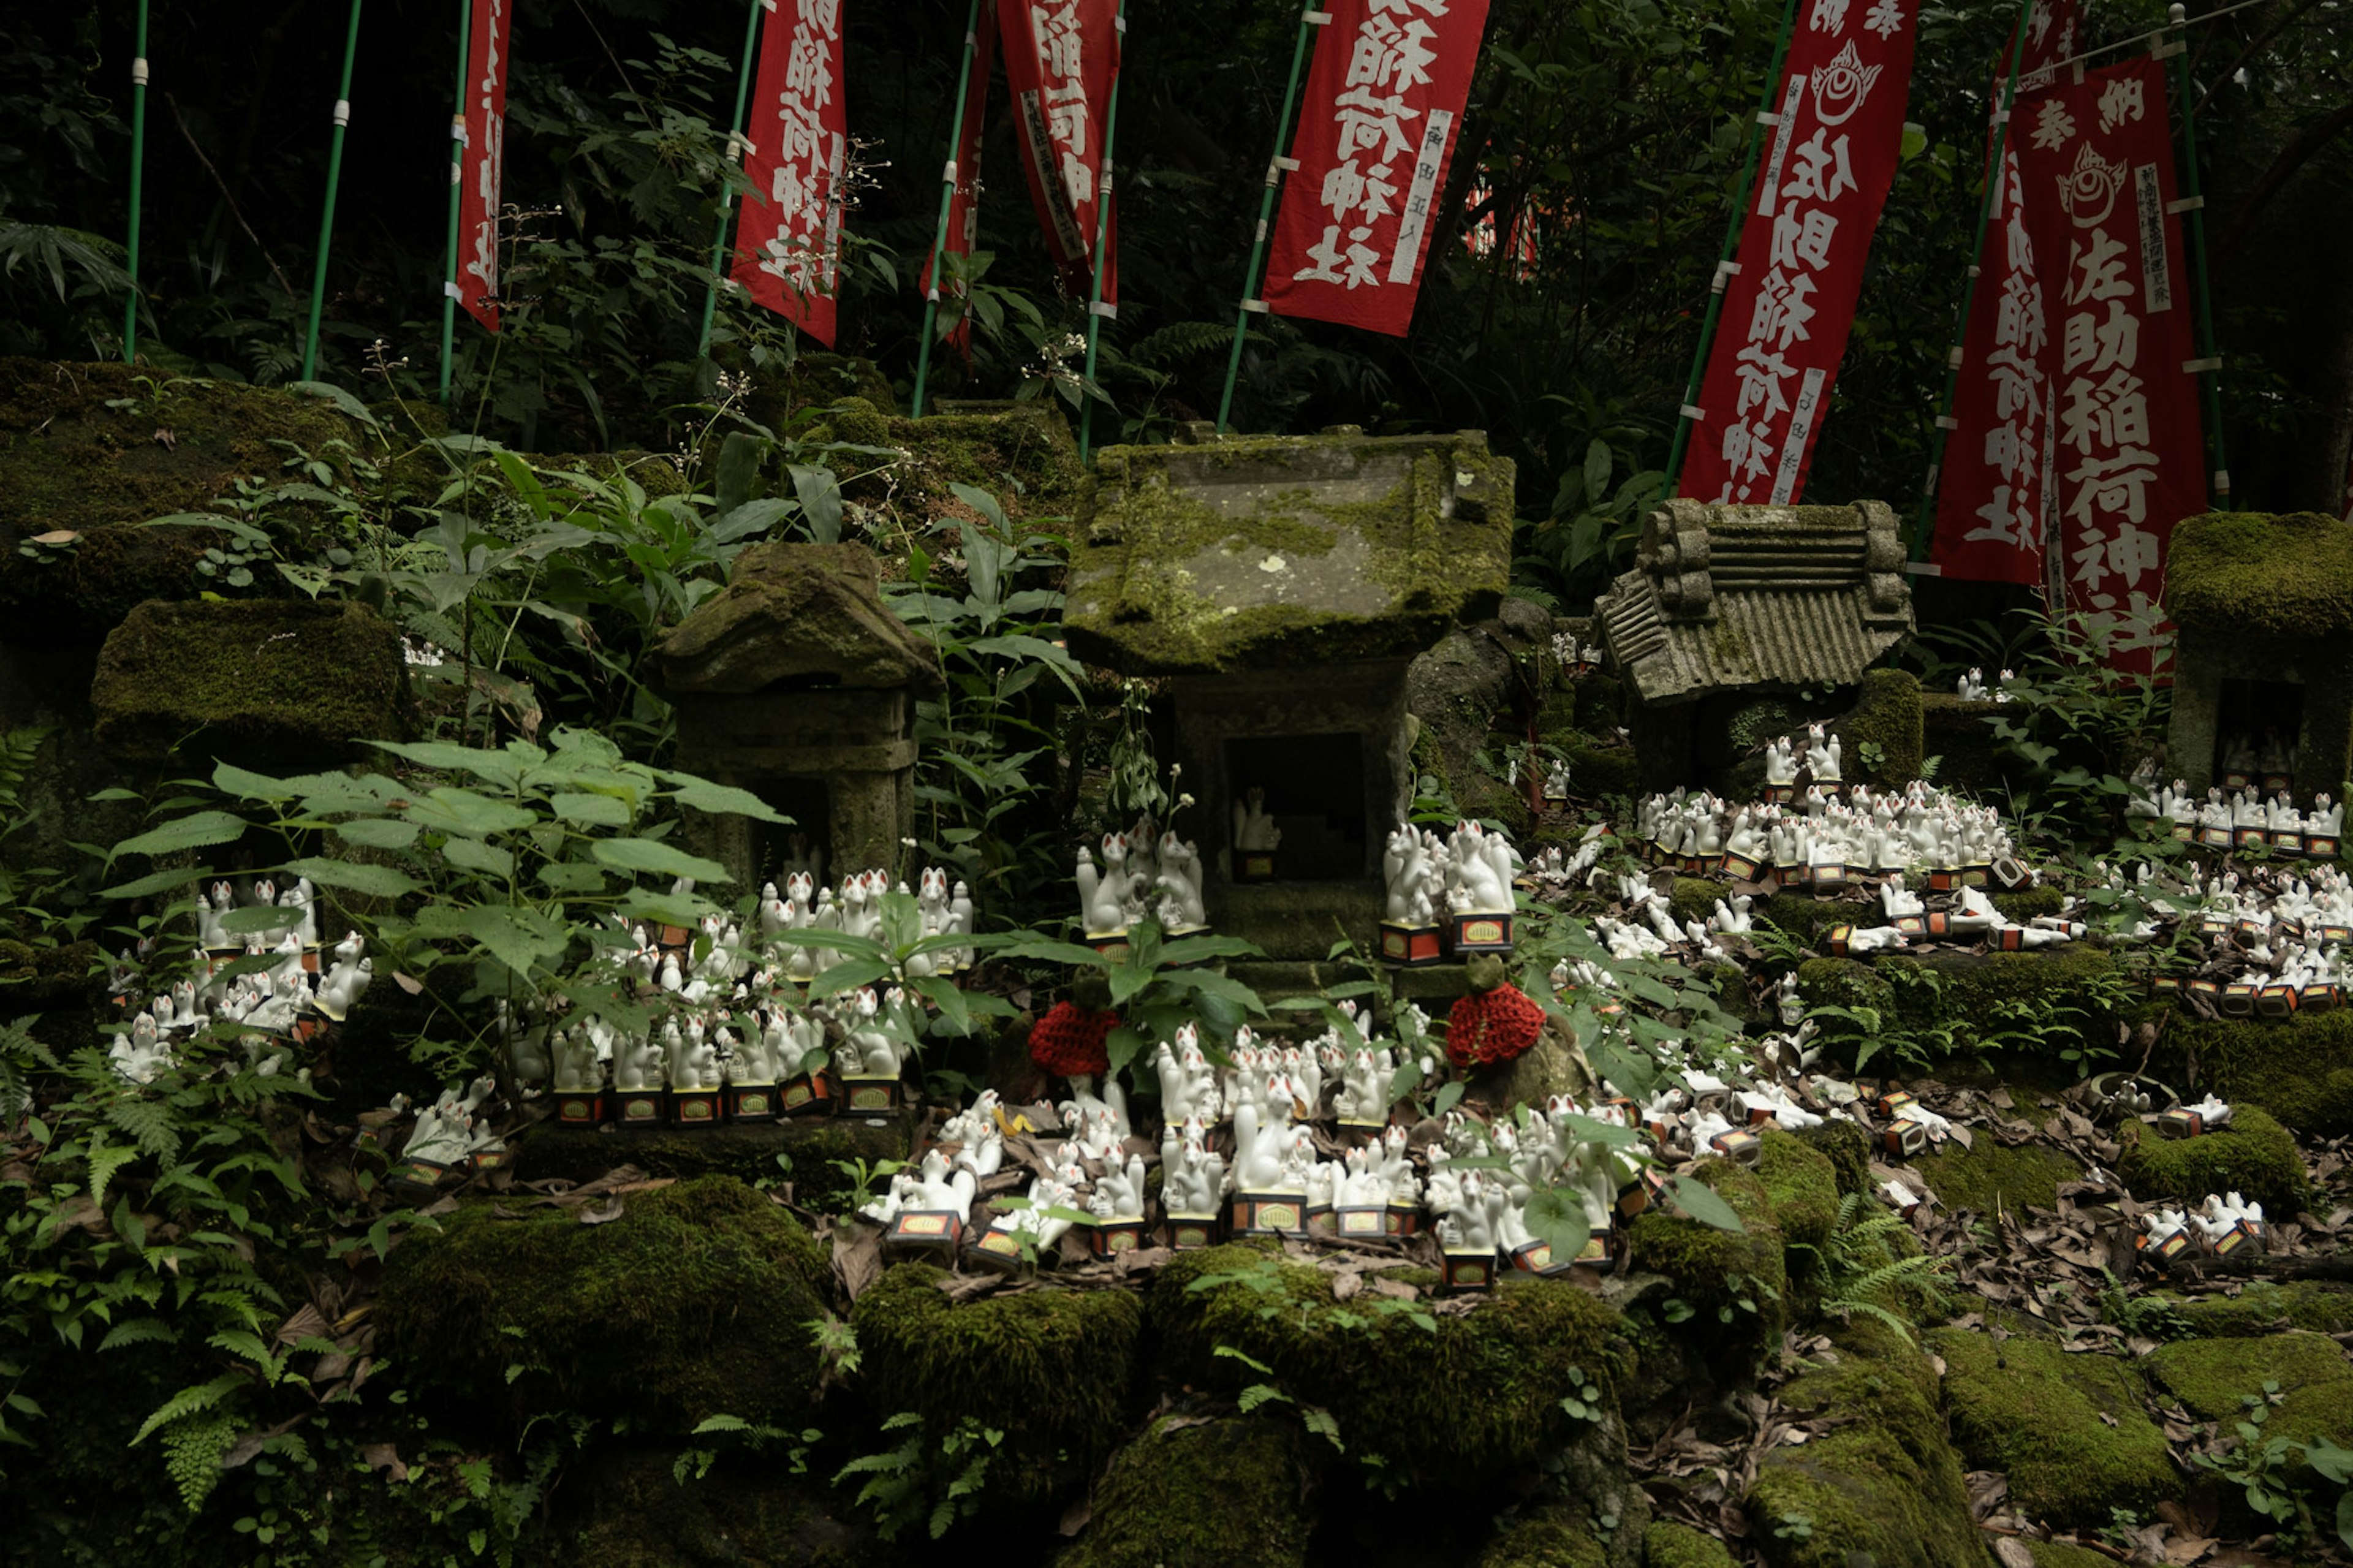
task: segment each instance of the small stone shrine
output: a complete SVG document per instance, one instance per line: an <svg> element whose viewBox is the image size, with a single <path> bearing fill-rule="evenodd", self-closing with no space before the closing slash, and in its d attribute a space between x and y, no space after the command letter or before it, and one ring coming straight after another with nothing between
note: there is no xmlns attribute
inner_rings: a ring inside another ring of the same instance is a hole
<svg viewBox="0 0 2353 1568"><path fill-rule="evenodd" d="M2300 803L2342 789L2353 763L2353 527L2322 514L2215 513L2183 521L2175 531L2168 565L2167 603L2178 627L2167 770L2200 793L2213 784L2290 791Z"/></svg>
<svg viewBox="0 0 2353 1568"><path fill-rule="evenodd" d="M856 544L763 543L739 556L727 588L692 611L654 650L663 689L676 706L682 764L711 779L751 790L797 826L773 829L736 816L695 818L701 847L749 888L787 870L805 870L822 884L829 869L903 868L901 839L913 832L913 705L943 686L934 651L881 602L876 557Z"/></svg>
<svg viewBox="0 0 2353 1568"><path fill-rule="evenodd" d="M1694 776L1695 745L1701 736L1724 731L1736 706L1762 693L1823 692L1856 687L1870 668L1913 633L1915 623L1894 514L1883 501L1861 501L1846 506L1767 506L1715 504L1675 498L1647 518L1636 563L1595 605L1604 643L1630 689L1632 722L1647 784L1670 784Z"/></svg>
<svg viewBox="0 0 2353 1568"><path fill-rule="evenodd" d="M1202 845L1209 923L1283 960L1324 958L1339 926L1368 943L1384 905L1381 863L1386 839L1409 806L1413 778L1404 681L1409 663L1458 622L1491 614L1507 585L1514 465L1489 453L1482 432L1374 438L1345 426L1314 437L1229 439L1205 445L1107 448L1083 498L1064 617L1072 653L1126 674L1170 677L1181 784L1198 803L1176 826Z"/></svg>

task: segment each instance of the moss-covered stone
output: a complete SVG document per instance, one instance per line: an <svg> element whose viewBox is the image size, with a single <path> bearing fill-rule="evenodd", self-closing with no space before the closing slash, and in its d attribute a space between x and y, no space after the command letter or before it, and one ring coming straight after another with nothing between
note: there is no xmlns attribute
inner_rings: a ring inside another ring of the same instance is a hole
<svg viewBox="0 0 2353 1568"><path fill-rule="evenodd" d="M966 1417L1007 1434L989 1471L988 1500L1040 1501L1082 1477L1092 1474L1116 1445L1125 1424L1144 1316L1140 1297L1125 1290L1042 1289L953 1303L938 1287L943 1272L927 1265L900 1264L859 1296L852 1311L869 1399L880 1414L917 1413L933 1438L955 1431Z"/></svg>
<svg viewBox="0 0 2353 1568"><path fill-rule="evenodd" d="M697 607L654 648L666 687L675 692L744 694L779 687L934 691L941 684L936 650L883 605L879 592L879 562L861 545L773 542L751 546L735 559L727 588Z"/></svg>
<svg viewBox="0 0 2353 1568"><path fill-rule="evenodd" d="M1630 1267L1665 1276L1676 1298L1693 1309L1691 1317L1679 1330L1718 1366L1747 1364L1767 1346L1778 1344L1787 1316L1787 1279L1782 1238L1765 1184L1746 1168L1715 1157L1695 1165L1692 1175L1724 1197L1745 1225L1741 1232L1726 1232L1655 1207L1638 1217L1629 1230Z"/></svg>
<svg viewBox="0 0 2353 1568"><path fill-rule="evenodd" d="M1986 1333L1947 1330L1931 1333L1928 1345L1946 1362L1945 1396L1955 1438L1976 1466L2007 1472L2012 1500L2029 1516L2057 1525L2108 1523L2112 1509L2145 1510L2182 1493L2163 1435L2145 1413L2139 1379L2130 1367L2098 1353L2067 1353L2052 1342L2015 1335L1998 1343Z"/></svg>
<svg viewBox="0 0 2353 1568"><path fill-rule="evenodd" d="M2256 1280L2248 1282L2238 1294L2182 1297L2156 1293L2146 1300L2162 1303L2171 1317L2190 1335L2200 1337L2244 1337L2268 1334L2285 1327L2326 1334L2353 1332L2353 1288L2309 1281L2283 1284Z"/></svg>
<svg viewBox="0 0 2353 1568"><path fill-rule="evenodd" d="M2341 1446L2353 1445L2353 1367L2336 1341L2325 1334L2295 1331L2262 1337L2181 1341L2161 1346L2146 1359L2151 1373L2195 1418L2211 1423L2242 1419L2247 1397L2263 1398L2266 1384L2277 1384L2278 1403L2270 1405L2263 1425L2266 1435L2301 1444L2321 1437Z"/></svg>
<svg viewBox="0 0 2353 1568"><path fill-rule="evenodd" d="M2113 1048L2116 1026L2130 1000L2112 954L2087 943L2031 952L1992 953L1945 950L1921 955L1883 953L1866 961L1829 958L1808 960L1798 968L1799 995L1810 1005L1870 1006L1909 1028L1952 1028L1951 1048L1956 1054L2010 1043L2023 1028L2038 1032L2033 1049L2054 1057L2062 1048ZM1781 924L1782 894L1764 912ZM1832 1033L1853 1037L1858 1031L1843 1026ZM1849 920L1857 906L1846 906Z"/></svg>
<svg viewBox="0 0 2353 1568"><path fill-rule="evenodd" d="M296 447L348 479L358 428L327 402L293 393L172 376L145 366L0 360L0 639L96 643L143 600L194 597L208 582L195 572L195 561L220 538L206 529L138 527L155 517L201 510L244 479L278 475ZM26 557L17 548L27 538L61 530L79 536Z"/></svg>
<svg viewBox="0 0 2353 1568"><path fill-rule="evenodd" d="M2162 1199L2195 1204L2208 1195L2235 1191L2281 1217L2294 1215L2308 1192L2303 1161L2292 1136L2263 1110L2252 1106L2239 1106L2229 1125L2194 1139L2171 1140L2162 1137L2153 1126L2128 1121L2120 1131L2117 1173L2136 1197L2146 1203Z"/></svg>
<svg viewBox="0 0 2353 1568"><path fill-rule="evenodd" d="M1875 1152L1868 1135L1856 1122L1841 1118L1826 1120L1796 1134L1799 1140L1822 1154L1831 1163L1840 1196L1875 1192L1877 1185L1868 1169Z"/></svg>
<svg viewBox="0 0 2353 1568"><path fill-rule="evenodd" d="M1078 1539L1056 1559L1057 1568L1223 1568L1241 1563L1284 1568L1305 1563L1314 1514L1300 1504L1303 1489L1313 1480L1312 1455L1303 1454L1304 1428L1295 1420L1256 1415L1208 1420L1181 1415L1161 1418L1114 1455L1093 1493L1090 1521Z"/></svg>
<svg viewBox="0 0 2353 1568"><path fill-rule="evenodd" d="M1409 656L1430 647L1456 621L1492 615L1506 586L1513 467L1474 433L1445 437L1364 437L1360 435L1253 438L1205 447L1110 447L1099 454L1082 506L1084 536L1073 556L1064 626L1074 655L1128 673L1200 674Z"/></svg>
<svg viewBox="0 0 2353 1568"><path fill-rule="evenodd" d="M731 1568L737 1564L794 1564L797 1568L884 1568L906 1562L907 1552L882 1545L849 1506L851 1489L829 1489L818 1476L795 1477L773 1456L731 1457L682 1484L677 1473L678 1455L659 1447L630 1447L594 1450L566 1468L561 1506L549 1510L545 1532L528 1535L515 1561L561 1563L567 1568ZM440 1558L422 1552L413 1556L391 1555L388 1568L427 1568ZM406 1531L391 1539L394 1553L408 1543Z"/></svg>
<svg viewBox="0 0 2353 1568"><path fill-rule="evenodd" d="M2167 564L2167 604L2178 625L2237 636L2322 638L2353 634L2353 529L2336 518L2316 512L2286 513L2219 512L2186 519L2177 524Z"/></svg>
<svg viewBox="0 0 2353 1568"><path fill-rule="evenodd" d="M2284 1022L2221 1018L2205 1020L2177 1007L2166 1025L2164 1039L2167 1051L2185 1057L2192 1054L2218 1094L2233 1103L2258 1105L2283 1124L2302 1132L2330 1138L2353 1132L2353 1008L2303 1015Z"/></svg>
<svg viewBox="0 0 2353 1568"><path fill-rule="evenodd" d="M847 493L864 498L911 528L922 528L939 519L976 517L950 488L959 483L987 490L1013 521L1069 517L1077 506L1084 476L1069 423L1049 399L1030 402L947 402L918 422L887 414L881 421L881 445L905 453L869 493L854 481ZM836 424L836 438L869 444L873 426L860 421ZM874 459L844 458L845 469ZM887 479L887 500L881 492Z"/></svg>
<svg viewBox="0 0 2353 1568"><path fill-rule="evenodd" d="M893 388L872 359L828 352L803 352L780 370L768 366L751 371L751 386L745 405L755 419L773 429L785 428L790 414L808 406L826 407L854 397L873 407L896 413Z"/></svg>
<svg viewBox="0 0 2353 1568"><path fill-rule="evenodd" d="M1880 668L1866 671L1858 685L1853 708L1830 728L1842 739L1842 755L1853 776L1883 787L1903 787L1919 777L1924 752L1921 695L1917 679L1908 670Z"/></svg>
<svg viewBox="0 0 2353 1568"><path fill-rule="evenodd" d="M364 606L353 603L254 600L216 603L152 601L134 609L105 640L91 692L98 740L111 753L129 763L153 763L195 755L227 756L253 769L313 770L366 755L365 740L403 738L411 708L398 627Z"/></svg>
<svg viewBox="0 0 2353 1568"><path fill-rule="evenodd" d="M2071 1543L2025 1538L2024 1542L2037 1568L2114 1568L2115 1559Z"/></svg>
<svg viewBox="0 0 2353 1568"><path fill-rule="evenodd" d="M2075 1161L2053 1148L2038 1142L2011 1146L1998 1142L1988 1130L1978 1131L1973 1147L1966 1149L1949 1142L1936 1152L1913 1157L1912 1163L1948 1210L1972 1210L1986 1215L2028 1207L2056 1208L2058 1183L2081 1179L2084 1173Z"/></svg>
<svg viewBox="0 0 2353 1568"><path fill-rule="evenodd" d="M794 1205L811 1214L837 1215L853 1206L853 1197L871 1197L874 1191L859 1192L854 1173L839 1167L862 1163L871 1170L887 1161L904 1161L911 1149L911 1124L902 1118L791 1118L780 1123L729 1123L709 1129L632 1131L619 1137L590 1129L541 1123L517 1142L513 1164L519 1181L554 1178L588 1182L626 1161L652 1175L682 1178L725 1173L749 1184L776 1183L788 1189Z"/></svg>
<svg viewBox="0 0 2353 1568"><path fill-rule="evenodd" d="M814 1390L818 1360L807 1325L823 1315L830 1267L815 1240L776 1204L731 1177L712 1176L625 1196L620 1218L591 1225L573 1212L506 1203L468 1202L437 1233L413 1229L387 1258L377 1313L382 1346L416 1383L453 1394L470 1412L519 1424L539 1410L578 1409L629 1417L641 1430L683 1435L713 1414L787 1426L796 1422Z"/></svg>
<svg viewBox="0 0 2353 1568"><path fill-rule="evenodd" d="M1329 1409L1352 1456L1377 1452L1388 1462L1385 1473L1409 1482L1534 1466L1542 1456L1589 1436L1594 1428L1564 1412L1560 1402L1589 1378L1614 1411L1615 1387L1630 1359L1618 1312L1566 1280L1512 1280L1466 1315L1436 1318L1434 1330L1413 1321L1427 1314L1367 1301L1335 1302L1329 1272L1287 1260L1253 1244L1180 1255L1162 1268L1152 1288L1151 1312L1162 1343L1161 1369L1177 1382L1233 1392L1263 1380L1302 1403ZM1271 1367L1264 1376L1217 1351L1223 1344Z"/></svg>
<svg viewBox="0 0 2353 1568"><path fill-rule="evenodd" d="M1475 1560L1476 1568L1609 1568L1609 1555L1605 1546L1591 1531L1557 1510L1543 1510L1518 1518L1502 1528Z"/></svg>
<svg viewBox="0 0 2353 1568"><path fill-rule="evenodd" d="M1961 1467L1936 1406L1936 1373L1926 1357L1875 1324L1847 1329L1833 1356L1783 1385L1778 1401L1794 1414L1831 1417L1831 1429L1803 1445L1777 1447L1763 1457L1745 1505L1752 1522L1751 1542L1776 1568L1846 1568L1866 1561L1880 1568L1984 1568L1989 1559L1970 1510Z"/></svg>
<svg viewBox="0 0 2353 1568"><path fill-rule="evenodd" d="M1824 1247L1837 1224L1841 1202L1837 1170L1830 1157L1788 1132L1769 1128L1762 1133L1757 1173L1767 1197L1774 1220L1788 1246Z"/></svg>
<svg viewBox="0 0 2353 1568"><path fill-rule="evenodd" d="M1632 746L1597 740L1586 734L1572 732L1547 737L1549 742L1559 749L1569 764L1572 794L1587 798L1600 799L1636 794L1641 774L1639 757Z"/></svg>
<svg viewBox="0 0 2353 1568"><path fill-rule="evenodd" d="M1644 1533L1645 1568L1735 1568L1735 1561L1725 1542L1677 1521L1654 1521Z"/></svg>

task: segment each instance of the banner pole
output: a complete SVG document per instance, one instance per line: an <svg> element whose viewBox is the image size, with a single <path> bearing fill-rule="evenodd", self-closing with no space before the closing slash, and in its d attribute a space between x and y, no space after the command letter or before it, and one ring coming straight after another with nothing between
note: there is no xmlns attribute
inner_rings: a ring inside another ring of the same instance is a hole
<svg viewBox="0 0 2353 1568"><path fill-rule="evenodd" d="M2168 26L2175 35L2168 45L2173 58L2171 75L2181 103L2186 153L2182 162L2186 196L2184 226L2196 290L2200 378L2205 395L2212 505L2218 511L2232 510L2231 478L2228 469L2221 397L2221 361L2216 343L2211 300L2210 271L2206 248L2194 99L2188 72L2185 5L2176 4L2168 7Z"/></svg>
<svg viewBox="0 0 2353 1568"><path fill-rule="evenodd" d="M444 405L449 403L458 288L459 205L465 147L465 107L472 0L457 0L460 14L457 58L455 108L451 128L451 145L438 399Z"/></svg>
<svg viewBox="0 0 2353 1568"><path fill-rule="evenodd" d="M744 125L754 73L754 45L764 0L750 0L738 92L725 158L727 164L739 164L745 150ZM733 201L733 193L723 178L711 262L712 279L702 310L697 353L698 360L708 356Z"/></svg>
<svg viewBox="0 0 2353 1568"><path fill-rule="evenodd" d="M976 61L981 0L971 0L951 128L951 143L943 175L943 185L919 345L919 355L912 402L912 417L919 419L923 416L938 308L941 297L940 287L955 191L962 176L957 159L962 148L962 132L974 65Z"/></svg>
<svg viewBox="0 0 2353 1568"><path fill-rule="evenodd" d="M150 0L137 0L134 51L132 66L132 97L131 160L126 256L126 268L130 282L124 319L123 357L126 363L135 363L136 323L140 297L138 282L140 258L145 92L150 74L146 57Z"/></svg>
<svg viewBox="0 0 2353 1568"><path fill-rule="evenodd" d="M1662 498L1673 495L1689 437L1693 409L1701 392L1707 360L1733 264L1752 197L1763 151L1763 132L1772 113L1795 22L1798 0L1787 0L1779 26L1775 49L1750 128L1740 195L1734 205L1710 289L1700 334L1664 472Z"/></svg>
<svg viewBox="0 0 2353 1568"><path fill-rule="evenodd" d="M1943 461L1950 431L1977 279L1982 265L1991 211L2003 176L2008 135L2027 34L2035 0L2023 0L2013 36L2009 70L1995 119L1994 135L1978 209L1969 268L1947 361L1947 374L1931 438L1930 461L1923 494L1915 512L1908 554L1914 563L1926 560L1930 549Z"/></svg>
<svg viewBox="0 0 2353 1568"><path fill-rule="evenodd" d="M1093 270L1089 300L1078 452L1082 468L1089 460L1095 397L1087 390L1095 381L1100 327L1106 311L1103 299L1110 221L1115 197L1114 149L1121 85L1124 75L1125 0L1120 0L1113 20L1122 58L1113 77L1106 115L1093 250Z"/></svg>
<svg viewBox="0 0 2353 1568"><path fill-rule="evenodd" d="M1217 421L1217 431L1221 436L1227 431L1250 313L1265 310L1264 301L1257 297L1274 206L1293 126L1293 112L1313 28L1330 23L1331 16L1311 0L1303 9L1289 77L1279 117L1273 152L1267 168L1260 212L1240 303Z"/></svg>
<svg viewBox="0 0 2353 1568"><path fill-rule="evenodd" d="M323 299L339 184L340 167L350 114L350 94L363 0L352 0L338 99L333 108L326 194L310 307L302 368L302 380L314 380Z"/></svg>

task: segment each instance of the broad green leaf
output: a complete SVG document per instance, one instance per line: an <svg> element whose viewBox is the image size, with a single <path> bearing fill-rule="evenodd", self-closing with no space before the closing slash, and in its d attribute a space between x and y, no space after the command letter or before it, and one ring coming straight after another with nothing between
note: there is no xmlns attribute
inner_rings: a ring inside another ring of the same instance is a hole
<svg viewBox="0 0 2353 1568"><path fill-rule="evenodd" d="M629 825L632 815L628 805L620 799L607 794L566 792L549 795L547 805L560 819L578 826L624 827Z"/></svg>
<svg viewBox="0 0 2353 1568"><path fill-rule="evenodd" d="M677 895L643 889L633 889L622 898L616 909L627 919L682 927L692 927L707 914L717 912L718 906L698 894Z"/></svg>
<svg viewBox="0 0 2353 1568"><path fill-rule="evenodd" d="M1556 1186L1541 1189L1531 1194L1523 1211L1529 1233L1550 1247L1554 1263L1567 1263L1576 1258L1583 1250L1592 1233L1581 1195L1573 1189Z"/></svg>
<svg viewBox="0 0 2353 1568"><path fill-rule="evenodd" d="M532 811L459 787L440 786L406 808L405 816L427 829L480 837L500 833L518 831L533 826L539 819Z"/></svg>
<svg viewBox="0 0 2353 1568"><path fill-rule="evenodd" d="M690 877L700 882L727 883L733 879L723 864L689 854L668 843L649 838L634 837L600 840L592 845L591 855L601 863L624 870L674 877Z"/></svg>
<svg viewBox="0 0 2353 1568"><path fill-rule="evenodd" d="M300 919L300 910L271 905L257 905L235 909L221 917L219 924L226 934L237 936L248 936L261 932L290 930Z"/></svg>
<svg viewBox="0 0 2353 1568"><path fill-rule="evenodd" d="M233 842L243 836L248 825L242 819L223 810L202 811L167 823L118 844L108 857L109 863L125 854L159 855Z"/></svg>
<svg viewBox="0 0 2353 1568"><path fill-rule="evenodd" d="M512 877L515 862L512 852L494 844L460 835L452 835L444 840L440 853L450 864L501 879Z"/></svg>
<svg viewBox="0 0 2353 1568"><path fill-rule="evenodd" d="M607 890L607 873L593 865L575 861L554 861L543 864L535 874L538 881L557 892L575 896L596 896Z"/></svg>
<svg viewBox="0 0 2353 1568"><path fill-rule="evenodd" d="M529 977L534 969L560 958L569 945L569 928L525 906L470 905L459 912L456 922L459 929L520 976Z"/></svg>
<svg viewBox="0 0 2353 1568"><path fill-rule="evenodd" d="M802 928L774 932L762 940L767 943L807 950L830 950L844 958L853 958L889 964L892 956L881 943L871 939L819 928Z"/></svg>
<svg viewBox="0 0 2353 1568"><path fill-rule="evenodd" d="M215 874L209 867L191 869L170 869L155 871L136 879L103 889L98 896L111 899L135 899L176 889L192 892L199 889L204 879Z"/></svg>
<svg viewBox="0 0 2353 1568"><path fill-rule="evenodd" d="M1109 1068L1113 1075L1122 1072L1143 1048L1145 1042L1141 1034L1132 1026L1122 1025L1113 1028L1106 1037L1105 1047Z"/></svg>
<svg viewBox="0 0 2353 1568"><path fill-rule="evenodd" d="M306 877L320 886L337 887L375 898L400 898L420 890L423 885L397 869L385 866L312 858L290 862L284 869L297 876Z"/></svg>
<svg viewBox="0 0 2353 1568"><path fill-rule="evenodd" d="M1689 1176L1678 1175L1669 1183L1669 1194L1675 1205L1691 1218L1714 1228L1735 1233L1745 1232L1745 1226L1738 1215L1722 1196L1702 1183Z"/></svg>
<svg viewBox="0 0 2353 1568"><path fill-rule="evenodd" d="M239 768L226 762L217 763L213 776L214 786L221 792L239 798L274 802L293 798L304 792L289 782Z"/></svg>
<svg viewBox="0 0 2353 1568"><path fill-rule="evenodd" d="M1061 964L1082 968L1104 969L1112 966L1112 961L1092 947L1017 932L1002 945L1001 955L1013 960Z"/></svg>
<svg viewBox="0 0 2353 1568"><path fill-rule="evenodd" d="M937 1007L940 1018L951 1034L960 1037L971 1034L971 1016L964 994L948 978L925 976L910 978L907 983L909 988L930 1001Z"/></svg>
<svg viewBox="0 0 2353 1568"><path fill-rule="evenodd" d="M693 775L672 772L663 775L673 784L672 796L681 805L708 813L740 816L776 825L792 826L794 819L777 811L750 791L702 779Z"/></svg>
<svg viewBox="0 0 2353 1568"><path fill-rule="evenodd" d="M364 817L334 825L333 831L345 841L359 847L377 848L404 848L414 843L421 830L417 823L396 818Z"/></svg>
<svg viewBox="0 0 2353 1568"><path fill-rule="evenodd" d="M1262 958L1264 954L1258 946L1240 937L1211 935L1179 938L1167 942L1161 951L1160 960L1163 964L1179 966L1197 963L1217 957Z"/></svg>
<svg viewBox="0 0 2353 1568"><path fill-rule="evenodd" d="M812 1002L847 991L871 985L895 977L895 967L884 959L850 959L836 964L817 974L809 983L806 996Z"/></svg>

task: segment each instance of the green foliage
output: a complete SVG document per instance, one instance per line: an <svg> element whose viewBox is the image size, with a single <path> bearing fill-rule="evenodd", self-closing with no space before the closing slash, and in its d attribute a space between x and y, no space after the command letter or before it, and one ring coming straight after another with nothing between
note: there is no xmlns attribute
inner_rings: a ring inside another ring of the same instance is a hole
<svg viewBox="0 0 2353 1568"><path fill-rule="evenodd" d="M911 1434L892 1450L851 1460L833 1478L836 1485L856 1474L868 1477L856 1497L857 1505L872 1509L881 1538L892 1541L921 1520L934 1541L943 1537L957 1520L977 1511L989 1465L1006 1433L967 1415L934 1443L924 1441L921 1414L903 1411L882 1422L883 1432L907 1430Z"/></svg>

